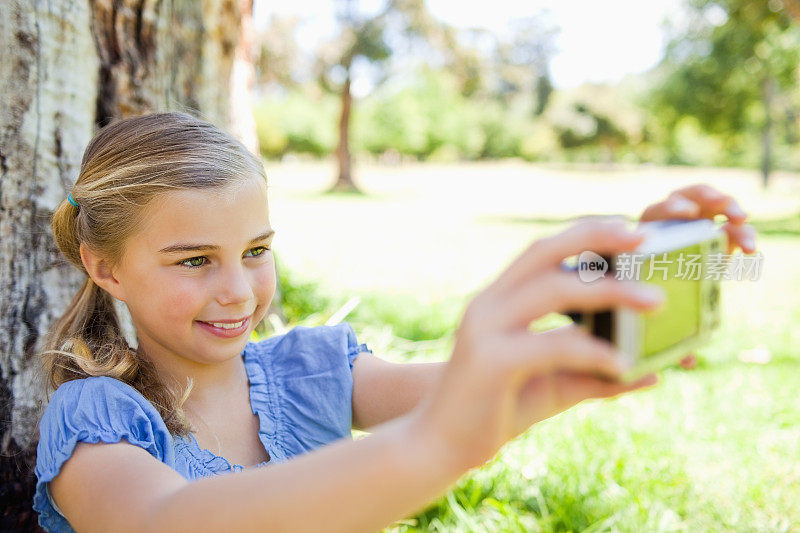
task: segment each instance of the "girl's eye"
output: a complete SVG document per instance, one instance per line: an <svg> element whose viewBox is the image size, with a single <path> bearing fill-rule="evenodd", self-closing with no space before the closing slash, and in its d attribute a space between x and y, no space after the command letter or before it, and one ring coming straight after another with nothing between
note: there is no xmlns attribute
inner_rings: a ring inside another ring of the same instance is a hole
<svg viewBox="0 0 800 533"><path fill-rule="evenodd" d="M190 268L198 268L202 266L207 259L203 256L197 256L199 257L190 258L182 261L177 264ZM269 247L265 247L261 246L248 250L248 253L255 251L260 251L249 257L258 257L264 255L264 253L270 249Z"/></svg>
<svg viewBox="0 0 800 533"><path fill-rule="evenodd" d="M261 246L257 247L250 250L248 251L251 252L258 249L259 253L253 255L250 257L258 257L262 255L267 251L269 250L269 247L265 247Z"/></svg>
<svg viewBox="0 0 800 533"><path fill-rule="evenodd" d="M196 268L199 267L203 265L203 263L195 264L194 262L198 261L202 261L205 260L205 257L201 256L193 258L187 259L177 264L185 266L192 268Z"/></svg>

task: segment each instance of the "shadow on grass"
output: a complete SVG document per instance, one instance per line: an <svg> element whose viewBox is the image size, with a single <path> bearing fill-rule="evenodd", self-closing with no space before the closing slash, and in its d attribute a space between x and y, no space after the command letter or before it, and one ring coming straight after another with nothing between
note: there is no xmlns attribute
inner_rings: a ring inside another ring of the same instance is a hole
<svg viewBox="0 0 800 533"><path fill-rule="evenodd" d="M800 236L800 212L796 215L777 219L756 219L749 222L760 234L765 235Z"/></svg>
<svg viewBox="0 0 800 533"><path fill-rule="evenodd" d="M333 191L328 190L324 191L318 191L299 193L293 195L296 199L307 201L316 201L320 200L331 201L344 200L348 201L383 202L390 201L392 198L386 195L370 193L361 191Z"/></svg>
<svg viewBox="0 0 800 533"><path fill-rule="evenodd" d="M543 225L553 225L570 224L590 217L603 215L585 215L565 217L530 217L512 216L486 215L475 218L482 223L498 224ZM748 222L762 235L775 235L800 237L800 212L797 215L774 219L755 219ZM635 221L628 218L629 223Z"/></svg>
<svg viewBox="0 0 800 533"><path fill-rule="evenodd" d="M590 214L577 215L566 217L525 217L517 216L485 215L476 217L476 221L483 223L498 224L515 224L526 225L530 224L547 225L553 225L568 224L596 217L603 218L610 215ZM625 217L630 222L634 221L628 217ZM615 217L623 217L620 215L612 215Z"/></svg>

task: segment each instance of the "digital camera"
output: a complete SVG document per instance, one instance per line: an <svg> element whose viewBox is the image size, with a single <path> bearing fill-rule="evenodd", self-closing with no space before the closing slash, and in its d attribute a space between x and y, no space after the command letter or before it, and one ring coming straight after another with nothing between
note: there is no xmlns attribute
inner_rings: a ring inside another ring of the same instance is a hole
<svg viewBox="0 0 800 533"><path fill-rule="evenodd" d="M632 381L680 360L692 350L708 341L720 322L720 279L726 265L724 258L728 248L727 234L710 219L643 222L639 227L645 231L644 241L633 251L607 256L601 256L592 252L584 252L579 256L576 264L564 263L562 268L576 272L585 283L610 275L619 280L636 281L660 286L665 294L665 302L655 310L642 312L622 307L596 312L566 312L572 320L594 335L605 339L614 344L623 356L629 358L632 366L622 377L623 381Z"/></svg>

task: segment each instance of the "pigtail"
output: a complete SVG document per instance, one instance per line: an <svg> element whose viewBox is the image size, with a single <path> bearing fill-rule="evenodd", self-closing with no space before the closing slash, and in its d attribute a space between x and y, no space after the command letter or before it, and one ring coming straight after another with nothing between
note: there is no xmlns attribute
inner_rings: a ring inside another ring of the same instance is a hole
<svg viewBox="0 0 800 533"><path fill-rule="evenodd" d="M172 112L142 115L114 121L97 131L84 151L79 174L69 198L62 201L53 214L52 225L55 241L65 258L87 276L63 314L50 328L40 362L41 379L53 390L66 381L93 376L109 376L130 384L155 406L172 434L184 435L193 430L182 408L192 389L192 381L185 384L168 382L166 376L160 376L146 354L130 346L120 326L115 299L89 278L81 257L81 243L113 261L121 260L125 241L144 223L145 209L163 191L223 188L255 178L267 181L262 162L232 136L210 124L185 113Z"/></svg>
<svg viewBox="0 0 800 533"><path fill-rule="evenodd" d="M192 389L191 380L185 388L177 384L168 384L158 374L152 362L132 349L124 335L115 306L115 299L106 291L97 285L88 275L61 317L50 327L41 356L40 370L47 385L47 396L64 382L94 376L108 376L127 383L139 391L158 411L171 433L185 435L193 429L182 408ZM80 254L81 216L88 216L66 200L53 212L52 227L56 243L63 254L72 264L86 273Z"/></svg>

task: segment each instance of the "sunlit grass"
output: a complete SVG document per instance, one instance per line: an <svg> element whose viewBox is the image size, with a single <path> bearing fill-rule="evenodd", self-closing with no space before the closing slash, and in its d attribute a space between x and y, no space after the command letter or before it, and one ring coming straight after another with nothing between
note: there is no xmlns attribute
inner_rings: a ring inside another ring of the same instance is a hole
<svg viewBox="0 0 800 533"><path fill-rule="evenodd" d="M783 235L800 236L800 213L796 214L798 215L778 218L764 219L754 220L752 224L762 235Z"/></svg>
<svg viewBox="0 0 800 533"><path fill-rule="evenodd" d="M664 370L659 386L614 400L591 401L537 425L504 448L492 462L465 475L449 492L418 515L399 522L386 531L398 532L427 531L793 531L800 519L800 409L797 386L800 381L800 357L791 336L778 336L764 341L772 359L768 364L745 364L736 359L742 348L750 346L748 331L737 327L736 320L728 320L713 342L698 352L700 364L694 371ZM393 332L407 328L407 317L393 325L391 312L373 315L364 309L369 324L351 319L361 339L383 357L398 361L446 360L452 339L408 341ZM431 310L419 314L420 323L430 320ZM388 296L383 304L390 309L397 304ZM794 317L800 312L800 304L794 304ZM381 306L378 297L369 306ZM728 307L737 300L728 298ZM557 320L549 316L552 327Z"/></svg>
<svg viewBox="0 0 800 533"><path fill-rule="evenodd" d="M796 344L788 344L786 336L765 341L773 360L765 365L738 362L739 347L747 347L747 331L728 328L721 330L713 343L698 351L700 366L693 371L664 370L660 384L654 388L612 400L586 402L569 411L537 425L504 448L492 463L466 474L450 492L423 512L387 530L399 531L795 531L800 518L800 365ZM383 344L395 360L420 360L400 345ZM451 345L445 342L428 356L428 360L445 360Z"/></svg>

